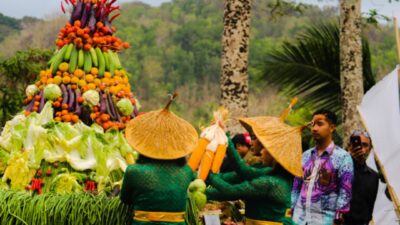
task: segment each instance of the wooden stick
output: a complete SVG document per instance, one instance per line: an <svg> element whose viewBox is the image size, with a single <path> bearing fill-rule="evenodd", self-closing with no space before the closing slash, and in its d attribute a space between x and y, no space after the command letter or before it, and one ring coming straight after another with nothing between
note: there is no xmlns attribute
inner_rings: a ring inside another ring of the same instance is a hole
<svg viewBox="0 0 400 225"><path fill-rule="evenodd" d="M397 22L397 18L395 16L393 20L394 22L394 27L395 31L396 43L397 54L398 60L398 64L400 64L400 36Z"/></svg>
<svg viewBox="0 0 400 225"><path fill-rule="evenodd" d="M374 156L376 163L379 168L377 169L380 171L384 178L386 182L389 193L390 194L394 209L395 212L398 219L400 220L400 207L399 200L395 191L389 182L386 171L383 164L382 163L377 155L375 151L372 152L374 152ZM368 128L363 117L362 116L359 109L359 106L357 106L357 110L360 116L361 120L361 122L367 131L370 133Z"/></svg>

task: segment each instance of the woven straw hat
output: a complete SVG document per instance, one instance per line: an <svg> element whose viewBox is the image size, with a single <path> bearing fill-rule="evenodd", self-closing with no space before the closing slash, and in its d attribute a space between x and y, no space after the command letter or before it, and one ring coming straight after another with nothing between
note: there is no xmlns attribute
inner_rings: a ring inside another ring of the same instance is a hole
<svg viewBox="0 0 400 225"><path fill-rule="evenodd" d="M271 155L282 167L295 176L299 177L303 176L302 165L301 128L299 127L293 127L288 125L283 122L288 112L284 111L281 115L281 117L260 117L240 118L239 120L244 127L249 131L251 131L255 134L257 138Z"/></svg>
<svg viewBox="0 0 400 225"><path fill-rule="evenodd" d="M129 144L137 151L144 156L155 159L171 160L183 157L189 154L197 145L198 135L194 127L188 122L169 111L169 106L176 95L176 93L168 103L166 107L159 110L146 113L131 120L126 126L125 135Z"/></svg>

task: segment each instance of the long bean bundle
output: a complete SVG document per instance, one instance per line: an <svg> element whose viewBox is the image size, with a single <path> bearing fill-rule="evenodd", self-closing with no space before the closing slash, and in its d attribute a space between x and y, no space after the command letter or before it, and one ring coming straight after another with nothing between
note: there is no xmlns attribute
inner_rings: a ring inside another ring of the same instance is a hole
<svg viewBox="0 0 400 225"><path fill-rule="evenodd" d="M33 224L50 225L75 225L79 224L112 225L124 225L129 224L130 219L130 212L129 207L120 202L119 198L109 198L105 195L96 195L85 193L77 193L59 194L51 192L45 193L41 195L33 195L27 192L22 191L2 190L0 193L0 225L29 225Z"/></svg>

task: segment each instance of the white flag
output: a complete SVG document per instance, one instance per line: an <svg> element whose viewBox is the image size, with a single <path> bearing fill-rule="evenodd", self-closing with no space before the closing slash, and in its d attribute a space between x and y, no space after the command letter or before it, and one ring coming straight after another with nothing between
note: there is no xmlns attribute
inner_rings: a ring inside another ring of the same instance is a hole
<svg viewBox="0 0 400 225"><path fill-rule="evenodd" d="M374 150L382 163L387 173L387 177L390 184L393 187L396 194L400 194L400 115L399 92L398 75L399 77L399 66L396 69L386 76L368 91L364 96L361 104L358 108L360 114L372 139ZM393 203L388 200L384 193L386 185L381 182L374 210L374 220L376 225L398 225L399 223L394 210ZM376 168L373 158L373 154L371 154L368 161L369 166Z"/></svg>

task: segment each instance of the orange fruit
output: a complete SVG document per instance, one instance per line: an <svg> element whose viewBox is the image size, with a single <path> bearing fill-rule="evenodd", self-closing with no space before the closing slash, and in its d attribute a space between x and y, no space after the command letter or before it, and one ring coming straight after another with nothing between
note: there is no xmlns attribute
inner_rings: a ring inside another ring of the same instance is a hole
<svg viewBox="0 0 400 225"><path fill-rule="evenodd" d="M63 83L65 84L69 84L71 80L72 79L68 76L65 76L61 79L63 79Z"/></svg>
<svg viewBox="0 0 400 225"><path fill-rule="evenodd" d="M89 74L85 76L85 79L87 83L92 83L94 80L94 76L90 74Z"/></svg>
<svg viewBox="0 0 400 225"><path fill-rule="evenodd" d="M74 71L74 75L79 78L80 78L84 76L84 71L80 69L77 69Z"/></svg>
<svg viewBox="0 0 400 225"><path fill-rule="evenodd" d="M87 86L89 90L95 90L96 89L96 85L93 83L89 83Z"/></svg>
<svg viewBox="0 0 400 225"><path fill-rule="evenodd" d="M87 84L85 80L82 79L78 81L78 86L81 87L85 86Z"/></svg>
<svg viewBox="0 0 400 225"><path fill-rule="evenodd" d="M65 62L64 62L60 64L59 63L58 69L63 72L69 71L68 70L69 68L69 64Z"/></svg>
<svg viewBox="0 0 400 225"><path fill-rule="evenodd" d="M94 83L96 86L100 86L102 82L101 81L99 78L95 78L97 79L94 79Z"/></svg>
<svg viewBox="0 0 400 225"><path fill-rule="evenodd" d="M98 73L98 69L96 67L92 67L90 73L93 75L97 75Z"/></svg>
<svg viewBox="0 0 400 225"><path fill-rule="evenodd" d="M112 76L110 72L104 72L104 77L107 78L111 78Z"/></svg>
<svg viewBox="0 0 400 225"><path fill-rule="evenodd" d="M47 80L47 84L53 84L54 83L54 79L52 78L48 78Z"/></svg>
<svg viewBox="0 0 400 225"><path fill-rule="evenodd" d="M62 80L61 76L55 76L53 79L54 84L55 84L59 85L62 81Z"/></svg>

